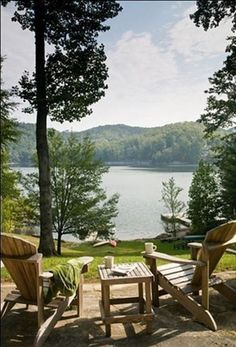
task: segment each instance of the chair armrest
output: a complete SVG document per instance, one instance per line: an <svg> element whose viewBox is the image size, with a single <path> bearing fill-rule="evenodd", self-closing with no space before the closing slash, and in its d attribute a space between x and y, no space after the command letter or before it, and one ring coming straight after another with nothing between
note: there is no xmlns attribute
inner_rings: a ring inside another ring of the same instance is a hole
<svg viewBox="0 0 236 347"><path fill-rule="evenodd" d="M44 272L42 273L38 276L42 279L48 280L49 279L53 277L53 273L49 272Z"/></svg>
<svg viewBox="0 0 236 347"><path fill-rule="evenodd" d="M198 249L202 248L202 244L197 242L192 242L187 244L190 248L194 248ZM229 248L228 247L225 251L226 253L236 255L236 250ZM217 248L222 246L222 244L218 243L217 243L213 245L209 245L208 248L212 249Z"/></svg>
<svg viewBox="0 0 236 347"><path fill-rule="evenodd" d="M236 250L228 248L224 251L229 254L236 255Z"/></svg>
<svg viewBox="0 0 236 347"><path fill-rule="evenodd" d="M202 248L202 243L196 242L191 242L187 244L189 246L187 247L193 248L197 248L198 249Z"/></svg>
<svg viewBox="0 0 236 347"><path fill-rule="evenodd" d="M84 257L79 257L78 259L83 265L81 270L81 274L83 274L87 272L88 272L89 266L94 259L93 257L89 256L82 256ZM67 262L67 263L72 264L74 259L72 259Z"/></svg>
<svg viewBox="0 0 236 347"><path fill-rule="evenodd" d="M232 240L229 240L225 242L203 242L203 246L207 249L209 250L213 250L229 245L233 243Z"/></svg>
<svg viewBox="0 0 236 347"><path fill-rule="evenodd" d="M145 258L154 259L160 259L176 263L183 264L189 264L199 266L205 266L205 263L201 261L194 260L190 260L179 258L172 256L171 256L167 254L158 252L154 252L150 254L147 254L145 251L141 253Z"/></svg>
<svg viewBox="0 0 236 347"><path fill-rule="evenodd" d="M79 257L79 261L80 259L82 261L84 265L88 265L95 259L93 257L89 256L82 256L84 257Z"/></svg>
<svg viewBox="0 0 236 347"><path fill-rule="evenodd" d="M95 259L92 257L87 256L89 257L84 256L86 257L80 257L80 258L83 262L83 267L81 273L82 274L83 274L89 271L89 267L92 262Z"/></svg>
<svg viewBox="0 0 236 347"><path fill-rule="evenodd" d="M37 253L33 255L28 258L27 261L32 262L40 262L42 259L43 255L41 253Z"/></svg>
<svg viewBox="0 0 236 347"><path fill-rule="evenodd" d="M192 242L187 244L188 246L189 248L190 246L191 258L193 260L197 260L199 252L202 248L202 243L196 242Z"/></svg>

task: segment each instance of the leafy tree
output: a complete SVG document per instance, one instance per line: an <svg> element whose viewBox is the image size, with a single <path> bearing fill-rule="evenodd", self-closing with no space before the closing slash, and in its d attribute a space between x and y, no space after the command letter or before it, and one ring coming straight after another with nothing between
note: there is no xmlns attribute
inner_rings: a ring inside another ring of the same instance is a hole
<svg viewBox="0 0 236 347"><path fill-rule="evenodd" d="M231 126L235 124L236 110L236 38L234 37L229 45L226 50L226 51L230 53L223 65L223 68L216 72L209 80L211 87L205 92L210 95L207 100L206 113L202 114L200 120L206 127L206 131L209 135L214 131L220 127L224 127Z"/></svg>
<svg viewBox="0 0 236 347"><path fill-rule="evenodd" d="M198 233L203 234L210 229L214 227L218 224L217 217L221 216L220 215L220 211L221 205L219 182L217 177L216 172L213 166L201 160L198 167L193 176L192 182L189 191L188 216L191 221L192 229L193 233Z"/></svg>
<svg viewBox="0 0 236 347"><path fill-rule="evenodd" d="M182 122L156 128L138 128L118 125L106 126L102 126L80 132L73 133L80 142L86 136L95 142L96 158L108 163L113 162L117 162L142 166L144 165L155 166L170 164L178 164L183 165L188 164L197 165L200 159L213 161L213 154L210 147L215 146L220 140L216 137L204 138L204 125L194 122ZM30 166L34 165L32 160L35 150L35 141L34 136L35 124L18 123L18 127L21 133L21 136L17 144L13 143L10 147L10 161L19 166ZM64 139L67 139L70 133L65 130L62 134ZM227 133L223 130L218 130L215 135L224 135Z"/></svg>
<svg viewBox="0 0 236 347"><path fill-rule="evenodd" d="M114 226L112 219L118 214L116 206L119 196L115 194L107 200L105 192L101 187L102 175L109 169L99 161L94 159L94 146L88 139L84 139L80 144L72 134L66 142L59 133L51 132L49 138L51 165L52 207L53 205L53 226L58 235L57 240L57 252L61 255L61 242L63 235L70 234L77 236L82 240L92 233L97 232L97 237L108 238L112 235ZM27 189L33 198L34 204L38 196L37 192L34 189L37 179L37 175L31 175L29 180L27 180Z"/></svg>
<svg viewBox="0 0 236 347"><path fill-rule="evenodd" d="M1 143L1 154L2 156L4 150L11 144L9 143L15 142L19 134L19 131L17 130L16 123L13 119L10 118L10 113L17 107L16 103L11 101L10 99L11 95L9 91L5 89L1 88L0 89L0 97L1 113L1 117L0 121L1 121L0 127ZM0 61L1 75L2 77L2 69L3 59L1 56ZM1 86L3 86L3 82L1 78L0 80Z"/></svg>
<svg viewBox="0 0 236 347"><path fill-rule="evenodd" d="M223 68L217 72L209 79L211 86L207 92L209 95L207 103L206 113L202 115L200 121L206 125L206 133L210 134L220 127L231 126L235 124L236 110L236 38L235 35L228 38L229 42L225 52L229 53L223 64ZM235 133L226 138L218 148L218 160L219 174L221 178L222 190L222 213L225 218L235 218L235 179L236 175L235 154ZM198 0L197 3L198 8L196 12L190 16L194 21L197 26L202 25L205 30L212 28L217 27L222 20L227 17L232 19L232 32L235 33L236 29L236 5L235 0L220 1L210 0L211 1Z"/></svg>
<svg viewBox="0 0 236 347"><path fill-rule="evenodd" d="M9 168L8 153L7 149L10 143L16 140L17 133L15 129L15 125L14 121L10 119L10 112L14 109L16 105L10 100L10 94L8 90L1 88L0 93L1 115L0 135L1 135L0 175L0 201L1 207L0 205L1 230L5 231L9 231L8 227L6 227L8 224L8 219L4 217L6 217L4 212L7 211L7 199L11 201L13 198L18 197L19 191L16 186L17 176L15 173L11 172ZM0 66L2 71L3 58L1 56ZM1 80L1 86L2 84L2 78Z"/></svg>
<svg viewBox="0 0 236 347"><path fill-rule="evenodd" d="M34 210L31 205L29 199L23 195L19 186L20 181L21 177L20 173L9 168L9 163L7 150L6 148L1 151L1 185L0 183L1 191L1 230L4 232L13 232L19 230L23 230L28 229L27 224L32 224L34 217Z"/></svg>
<svg viewBox="0 0 236 347"><path fill-rule="evenodd" d="M206 113L202 114L200 120L206 127L206 133L210 134L218 128L221 127L231 126L235 124L236 110L236 39L234 35L228 38L230 42L226 48L226 50L229 54L223 64L223 68L214 74L212 78L208 78L211 86L207 92L210 95L207 100L207 104ZM236 32L236 9L235 0L219 1L211 0L207 1L203 0L197 0L197 11L193 14L189 16L197 26L202 26L206 31L207 29L217 27L222 20L226 17L232 18L232 32Z"/></svg>
<svg viewBox="0 0 236 347"><path fill-rule="evenodd" d="M15 90L20 97L29 102L30 106L24 110L30 112L37 109L36 132L36 142L39 170L40 212L40 239L39 250L45 255L52 255L54 251L52 232L52 219L51 198L49 156L47 138L47 118L49 114L52 119L60 122L78 120L92 112L90 106L102 97L106 88L105 81L107 77L107 69L105 63L106 58L103 45L97 43L98 33L107 31L110 26L102 24L107 20L117 15L121 9L120 5L113 0L106 1L92 0L55 1L41 0L19 0L14 2L17 9L12 20L19 22L23 29L28 29L35 32L36 64L36 70L31 78L27 72L20 79L20 89ZM45 42L54 47L54 51L45 57ZM6 5L11 0L3 0L1 4Z"/></svg>
<svg viewBox="0 0 236 347"><path fill-rule="evenodd" d="M37 162L33 162L33 157L37 156L36 152L35 143L35 124L29 123L28 124L24 123L17 123L17 128L21 134L21 135L18 140L17 143L13 143L9 146L9 150L10 160L14 165L24 167L28 167L33 165L37 166Z"/></svg>
<svg viewBox="0 0 236 347"><path fill-rule="evenodd" d="M222 191L221 189L222 212L223 216L227 219L236 219L236 133L233 133L223 139L223 144L217 148L217 160L216 164L219 169L219 174L221 179Z"/></svg>
<svg viewBox="0 0 236 347"><path fill-rule="evenodd" d="M11 101L11 95L9 91L1 88L0 93L1 115L1 124L0 128L1 136L1 165L0 193L1 197L0 202L0 218L1 230L4 232L11 232L22 227L25 219L25 214L30 212L26 199L22 195L18 185L20 177L20 172L12 171L9 166L9 156L8 151L10 145L18 140L20 133L14 120L10 118L11 112L15 109L16 105L15 103ZM1 57L1 70L3 61ZM1 79L1 85L3 84Z"/></svg>
<svg viewBox="0 0 236 347"><path fill-rule="evenodd" d="M165 205L169 211L171 215L171 224L172 230L171 230L174 236L176 236L176 232L178 231L178 224L176 220L177 215L183 211L185 207L185 203L179 200L179 195L180 193L183 189L182 188L177 186L173 177L172 177L166 182L162 182L163 189L162 190L162 201L163 199Z"/></svg>
<svg viewBox="0 0 236 347"><path fill-rule="evenodd" d="M203 25L204 30L208 30L209 28L213 28L218 26L222 20L226 17L232 18L232 31L236 31L236 9L235 0L217 0L219 1L211 0L206 1L204 0L197 0L196 3L198 8L196 12L190 15L190 17L194 22L197 26Z"/></svg>

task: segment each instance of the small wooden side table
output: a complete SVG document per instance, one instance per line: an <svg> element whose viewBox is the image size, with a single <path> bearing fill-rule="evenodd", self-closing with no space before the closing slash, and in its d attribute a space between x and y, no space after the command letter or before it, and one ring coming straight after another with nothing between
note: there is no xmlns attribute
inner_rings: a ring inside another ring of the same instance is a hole
<svg viewBox="0 0 236 347"><path fill-rule="evenodd" d="M135 268L125 276L113 274L111 269L107 269L104 265L99 265L98 270L101 282L101 286L102 300L98 303L100 303L101 316L103 321L105 324L106 336L111 336L111 323L120 323L131 322L146 321L147 331L148 334L152 333L152 322L154 315L152 308L151 295L151 288L153 277L152 273L144 263L135 263ZM130 297L114 298L110 298L110 286L118 284L130 284L133 283L138 283L138 297ZM119 315L111 315L110 309L110 305L121 304L126 304L128 303L139 303L139 313L135 314ZM143 284L145 288L145 300L144 297L144 291Z"/></svg>

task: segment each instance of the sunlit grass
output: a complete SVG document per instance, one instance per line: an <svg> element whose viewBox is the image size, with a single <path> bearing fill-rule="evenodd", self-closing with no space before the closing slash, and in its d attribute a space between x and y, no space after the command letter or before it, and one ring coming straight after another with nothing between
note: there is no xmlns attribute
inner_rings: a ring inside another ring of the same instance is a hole
<svg viewBox="0 0 236 347"><path fill-rule="evenodd" d="M115 263L126 263L144 261L141 253L144 249L145 240L135 240L133 241L119 241L117 247L114 248L108 245L106 245L99 247L93 247L92 243L86 242L82 243L68 242L62 242L62 256L54 257L43 257L43 267L44 271L52 269L55 265L65 263L71 258L83 256L91 256L95 258L91 265L89 271L86 275L86 280L90 282L98 281L97 266L103 262L104 255L113 255L115 258ZM183 249L177 250L173 248L173 243L165 243L155 240L151 240L157 246L157 250L164 253L188 259L190 256L189 249ZM236 270L236 256L225 254L221 260L217 267L217 271ZM10 277L5 268L3 268L1 272L1 279L7 281L11 281ZM22 235L22 237L28 240L38 246L39 239L35 237ZM164 262L158 260L158 264L163 264Z"/></svg>

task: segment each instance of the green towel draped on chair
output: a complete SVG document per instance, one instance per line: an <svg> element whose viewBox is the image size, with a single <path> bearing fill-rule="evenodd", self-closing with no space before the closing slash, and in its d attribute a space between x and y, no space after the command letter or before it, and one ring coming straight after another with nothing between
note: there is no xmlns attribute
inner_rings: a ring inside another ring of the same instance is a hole
<svg viewBox="0 0 236 347"><path fill-rule="evenodd" d="M57 296L58 292L64 295L69 296L73 295L78 287L80 279L81 269L82 271L83 263L78 259L71 259L68 263L55 266L52 270L49 270L49 272L53 273L53 277L51 280L50 286L44 291L44 297L45 303L50 302L53 298Z"/></svg>

